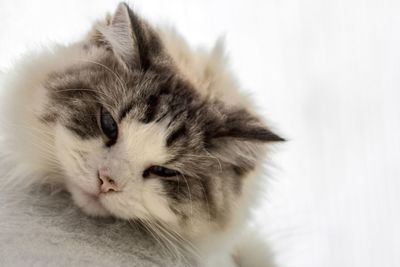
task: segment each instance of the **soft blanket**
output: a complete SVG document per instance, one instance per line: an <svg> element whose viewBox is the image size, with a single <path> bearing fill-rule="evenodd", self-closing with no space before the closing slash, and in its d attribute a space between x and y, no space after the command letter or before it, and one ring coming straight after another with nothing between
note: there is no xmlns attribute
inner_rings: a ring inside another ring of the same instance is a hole
<svg viewBox="0 0 400 267"><path fill-rule="evenodd" d="M4 190L0 191L0 266L38 266L42 267L51 266L83 266L87 267L94 266L126 266L149 267L157 266L168 267L188 266L181 260L176 258L166 251L152 236L133 224L112 219L97 219L88 217L72 204L68 194L64 192L53 193L46 187L25 192L12 192Z"/></svg>

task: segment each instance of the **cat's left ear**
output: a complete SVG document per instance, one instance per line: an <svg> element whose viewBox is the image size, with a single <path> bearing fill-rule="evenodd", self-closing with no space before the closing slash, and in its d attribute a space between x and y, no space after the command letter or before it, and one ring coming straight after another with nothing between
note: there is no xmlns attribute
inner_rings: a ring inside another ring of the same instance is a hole
<svg viewBox="0 0 400 267"><path fill-rule="evenodd" d="M149 25L133 12L131 8L125 3L120 3L114 14L108 18L106 23L95 25L95 32L97 34L92 35L92 41L95 41L98 46L105 46L113 51L114 55L129 69L139 68L145 70L149 68L153 58L159 56L162 50L162 44L156 32Z"/></svg>
<svg viewBox="0 0 400 267"><path fill-rule="evenodd" d="M234 110L224 114L224 118L220 124L215 128L211 134L211 139L225 138L229 138L246 141L261 142L267 143L272 142L281 142L286 140L281 137L266 126L257 118L244 110Z"/></svg>
<svg viewBox="0 0 400 267"><path fill-rule="evenodd" d="M254 168L260 158L259 156L264 147L263 144L269 144L286 141L281 137L266 126L260 119L244 110L235 110L235 111L222 112L222 116L214 126L212 122L207 126L206 137L207 151L211 152L216 157L221 161L231 165L236 173L241 175Z"/></svg>

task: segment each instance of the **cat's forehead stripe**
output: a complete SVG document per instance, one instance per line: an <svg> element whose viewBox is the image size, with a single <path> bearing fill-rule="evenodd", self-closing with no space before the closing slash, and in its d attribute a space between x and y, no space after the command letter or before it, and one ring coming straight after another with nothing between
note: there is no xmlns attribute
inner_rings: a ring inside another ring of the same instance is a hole
<svg viewBox="0 0 400 267"><path fill-rule="evenodd" d="M182 125L171 133L167 138L166 143L167 147L171 146L176 140L186 135L187 133L187 129L185 124L182 124Z"/></svg>
<svg viewBox="0 0 400 267"><path fill-rule="evenodd" d="M155 95L150 95L148 98L145 111L144 110L144 115L141 121L145 123L149 123L149 122L153 121L154 118L156 114L158 105L159 103L159 97Z"/></svg>

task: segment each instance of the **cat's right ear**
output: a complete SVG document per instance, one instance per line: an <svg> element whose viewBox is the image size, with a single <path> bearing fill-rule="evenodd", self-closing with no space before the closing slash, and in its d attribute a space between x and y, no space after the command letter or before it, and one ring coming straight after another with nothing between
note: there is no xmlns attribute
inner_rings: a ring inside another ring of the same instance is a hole
<svg viewBox="0 0 400 267"><path fill-rule="evenodd" d="M161 50L159 41L155 33L148 24L138 17L126 3L120 3L116 11L112 16L107 18L106 23L100 23L95 26L94 34L91 37L91 41L93 41L99 46L103 46L108 49L112 50L117 59L126 67L129 69L139 68L146 69L150 66L152 53L155 53ZM150 45L152 49L148 49Z"/></svg>

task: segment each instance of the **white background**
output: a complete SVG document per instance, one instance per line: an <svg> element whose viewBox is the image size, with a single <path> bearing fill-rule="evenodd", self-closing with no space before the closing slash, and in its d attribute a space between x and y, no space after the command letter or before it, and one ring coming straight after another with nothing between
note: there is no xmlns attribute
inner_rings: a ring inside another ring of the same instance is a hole
<svg viewBox="0 0 400 267"><path fill-rule="evenodd" d="M274 157L270 194L259 215L260 222L265 226L262 230L273 242L278 261L282 267L400 267L400 40L400 1L380 0L371 1L337 0L193 1L166 1L144 0L130 3L151 21L172 23L191 43L210 46L219 35L224 34L233 67L245 89L253 94L258 104L274 125L290 141L278 149ZM51 41L70 42L80 37L95 19L101 18L105 12L115 10L117 1L95 0L44 1L14 0L0 0L0 68L6 69L19 54L28 48L34 48Z"/></svg>

